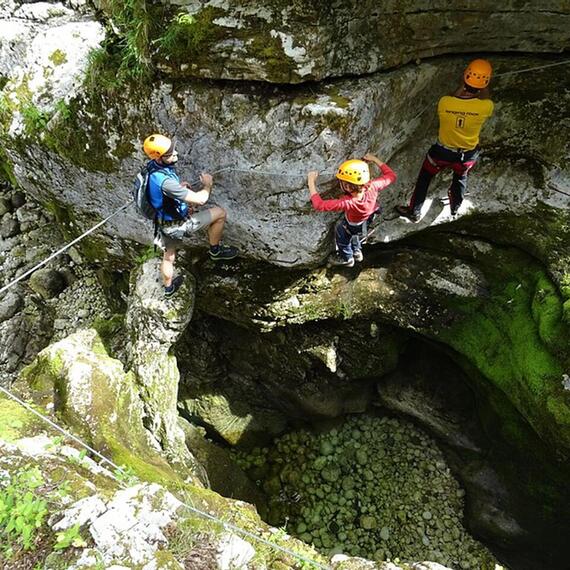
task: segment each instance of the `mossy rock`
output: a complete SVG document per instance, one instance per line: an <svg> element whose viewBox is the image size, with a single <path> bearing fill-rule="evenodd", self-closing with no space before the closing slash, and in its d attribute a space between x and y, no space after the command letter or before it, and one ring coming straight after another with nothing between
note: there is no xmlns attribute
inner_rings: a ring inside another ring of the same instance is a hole
<svg viewBox="0 0 570 570"><path fill-rule="evenodd" d="M179 484L180 479L168 464L149 443L149 435L143 424L143 412L138 390L132 373L125 373L120 362L109 357L104 346L95 330L91 329L79 332L43 350L30 365L23 370L19 385L39 404L45 406L51 402L55 405L55 410L64 421L93 447L120 465L129 465L143 480ZM24 383L30 385L26 390Z"/></svg>

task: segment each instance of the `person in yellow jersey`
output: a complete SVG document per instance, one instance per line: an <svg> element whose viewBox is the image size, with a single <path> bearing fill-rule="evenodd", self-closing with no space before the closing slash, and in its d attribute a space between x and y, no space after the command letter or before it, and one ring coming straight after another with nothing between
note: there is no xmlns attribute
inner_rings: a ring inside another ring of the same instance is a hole
<svg viewBox="0 0 570 570"><path fill-rule="evenodd" d="M438 142L431 146L425 158L418 176L413 194L408 206L398 205L396 209L400 215L415 223L420 221L422 208L432 178L443 169L453 169L453 178L448 192L451 215L455 216L463 200L466 190L468 173L479 157L479 137L482 126L493 113L494 105L489 98L488 86L492 75L492 67L488 61L478 58L469 64L463 73L464 84L453 95L440 98L438 106L439 126Z"/></svg>

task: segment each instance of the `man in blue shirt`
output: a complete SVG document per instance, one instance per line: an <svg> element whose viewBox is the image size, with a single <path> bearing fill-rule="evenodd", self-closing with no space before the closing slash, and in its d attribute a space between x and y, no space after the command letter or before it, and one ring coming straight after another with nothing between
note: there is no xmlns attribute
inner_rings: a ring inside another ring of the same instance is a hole
<svg viewBox="0 0 570 570"><path fill-rule="evenodd" d="M211 174L203 173L199 176L203 187L198 191L191 190L188 182L180 182L174 166L179 158L173 142L168 137L158 134L153 134L144 141L143 149L146 155L151 159L147 166L150 175L148 185L148 198L157 215L157 221L165 249L161 266L161 273L167 297L172 296L182 283L182 276L173 279L176 247L180 245L183 238L206 226L210 245L209 255L212 260L227 260L235 258L238 254L237 248L222 245L221 240L226 219L226 212L223 208L216 206L206 209L195 211L193 206L203 206L209 198L212 188L213 180Z"/></svg>

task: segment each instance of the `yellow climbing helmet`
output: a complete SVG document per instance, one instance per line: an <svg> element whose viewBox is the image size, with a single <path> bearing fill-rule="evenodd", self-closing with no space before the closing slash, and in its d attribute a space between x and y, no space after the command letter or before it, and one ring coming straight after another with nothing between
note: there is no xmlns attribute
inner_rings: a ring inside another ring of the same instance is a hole
<svg viewBox="0 0 570 570"><path fill-rule="evenodd" d="M357 185L363 185L369 182L370 178L370 173L368 164L364 161L359 159L351 159L342 163L339 167L335 178Z"/></svg>
<svg viewBox="0 0 570 570"><path fill-rule="evenodd" d="M489 61L482 59L476 59L471 62L464 71L464 82L471 87L478 89L482 89L488 86L492 73L492 67Z"/></svg>
<svg viewBox="0 0 570 570"><path fill-rule="evenodd" d="M159 159L163 156L169 154L173 146L171 139L160 134L153 134L146 138L143 144L143 150L148 157L153 160Z"/></svg>

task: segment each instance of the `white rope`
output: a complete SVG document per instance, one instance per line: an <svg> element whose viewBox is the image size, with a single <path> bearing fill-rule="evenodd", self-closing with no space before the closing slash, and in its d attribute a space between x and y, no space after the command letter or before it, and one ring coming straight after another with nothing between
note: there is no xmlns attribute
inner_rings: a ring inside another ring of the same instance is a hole
<svg viewBox="0 0 570 570"><path fill-rule="evenodd" d="M494 75L495 78L527 72L532 71L536 71L544 69L551 67L563 65L570 63L570 60L564 60L564 61L547 64L539 66L501 73Z"/></svg>
<svg viewBox="0 0 570 570"><path fill-rule="evenodd" d="M106 218L57 251L52 254L29 270L24 273L1 288L0 289L0 294L19 282L44 265L77 243L103 225L120 212L124 210L134 202L132 200L121 207Z"/></svg>
<svg viewBox="0 0 570 570"><path fill-rule="evenodd" d="M190 511L202 517L222 525L225 529L230 530L254 540L263 543L272 548L280 551L301 561L312 565L317 568L324 570L330 570L330 567L317 562L283 546L277 544L228 522L224 521L216 516L196 508L183 502L181 502L184 507ZM101 460L110 465L118 472L123 475L127 475L122 467L119 466L84 442L79 438L63 428L22 400L10 391L0 385L0 391L51 426L59 432L68 437L101 459ZM126 482L118 478L115 473L108 471L108 475L118 483L123 489L128 487Z"/></svg>

